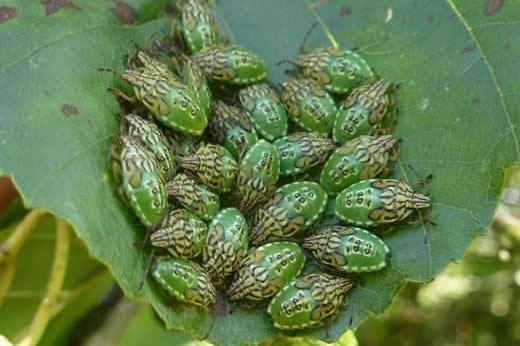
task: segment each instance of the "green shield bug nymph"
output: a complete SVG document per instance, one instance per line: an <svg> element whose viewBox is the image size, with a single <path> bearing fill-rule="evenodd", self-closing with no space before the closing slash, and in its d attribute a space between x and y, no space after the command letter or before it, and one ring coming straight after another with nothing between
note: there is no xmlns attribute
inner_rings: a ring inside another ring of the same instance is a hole
<svg viewBox="0 0 520 346"><path fill-rule="evenodd" d="M414 210L430 207L430 198L419 193L415 193L410 186L405 183L395 179L371 179L362 181L351 186L342 191L336 198L336 215L347 223L362 226L375 226L402 220L411 214Z"/></svg>
<svg viewBox="0 0 520 346"><path fill-rule="evenodd" d="M366 79L374 76L371 68L361 56L354 52L334 47L327 48L317 48L307 53L300 55L295 64L300 67L304 76L313 79L328 91L332 93L344 94L354 87L361 83Z"/></svg>
<svg viewBox="0 0 520 346"><path fill-rule="evenodd" d="M215 140L229 151L238 162L244 153L259 140L250 121L246 115L238 108L228 105L221 101L217 101L212 104L214 115L208 127L210 133Z"/></svg>
<svg viewBox="0 0 520 346"><path fill-rule="evenodd" d="M252 301L259 301L271 297L280 291L282 287L295 278L300 275L305 263L305 255L298 244L289 242L273 242L257 248L250 252L242 262L227 293L230 300L235 300L246 299Z"/></svg>
<svg viewBox="0 0 520 346"><path fill-rule="evenodd" d="M279 177L280 165L280 159L279 154L274 145L262 139L260 140L248 150L241 162L240 169L237 179L235 194L238 200L239 207L242 212L247 213L256 205L266 199L275 189Z"/></svg>
<svg viewBox="0 0 520 346"><path fill-rule="evenodd" d="M236 161L228 151L224 147L212 144L206 144L205 146L201 146L195 154L183 157L179 164L183 168L191 171L197 175L203 183L218 192L228 192L233 186L238 169Z"/></svg>
<svg viewBox="0 0 520 346"><path fill-rule="evenodd" d="M192 53L196 53L203 48L217 44L219 39L219 30L215 19L208 6L200 0L190 0L183 6L182 15L182 32L184 40L188 46L188 50Z"/></svg>
<svg viewBox="0 0 520 346"><path fill-rule="evenodd" d="M244 85L256 83L266 78L267 74L265 63L261 57L238 45L227 46L221 45L212 46L204 48L193 56L193 60L199 67L209 78L223 82L236 85Z"/></svg>
<svg viewBox="0 0 520 346"><path fill-rule="evenodd" d="M249 118L252 120L258 133L267 140L272 141L275 139L286 135L288 126L287 114L282 104L279 96L277 92L267 84L263 83L261 84L254 84L239 91L239 97L241 105L247 110Z"/></svg>
<svg viewBox="0 0 520 346"><path fill-rule="evenodd" d="M182 71L179 71L179 75L182 75L183 81L187 86L194 90L198 98L199 104L202 108L208 120L212 117L211 106L211 101L212 95L207 80L205 76L197 65L193 61L191 58L182 55L179 59L181 63L182 67L177 67ZM173 58L172 61L176 61Z"/></svg>
<svg viewBox="0 0 520 346"><path fill-rule="evenodd" d="M152 276L162 288L171 295L183 302L195 305L200 306L206 309L215 304L216 300L216 291L207 274L198 264L181 258L170 258L168 259L156 260L152 266L151 272Z"/></svg>
<svg viewBox="0 0 520 346"><path fill-rule="evenodd" d="M114 181L120 194L123 198L128 203L139 219L146 227L150 227L156 224L167 210L168 205L166 188L163 182L163 178L153 154L144 148L136 138L121 135L114 138L114 142L111 149L112 161L112 168L114 176Z"/></svg>
<svg viewBox="0 0 520 346"><path fill-rule="evenodd" d="M185 209L176 209L170 211L164 218L159 228L151 234L150 239L153 246L165 248L175 257L188 258L193 258L201 254L206 240L207 230L207 226L199 217Z"/></svg>
<svg viewBox="0 0 520 346"><path fill-rule="evenodd" d="M332 140L316 133L308 132L297 132L281 138L277 140L273 143L279 151L280 157L280 175L282 176L301 173L308 169L324 162L327 158L330 152L336 148Z"/></svg>
<svg viewBox="0 0 520 346"><path fill-rule="evenodd" d="M138 116L139 115L129 114L120 118L121 120L127 124L126 133L130 136L139 138L142 145L152 153L158 164L162 175L166 182L175 172L176 166L174 157L169 149L169 146L165 137L159 129L157 125Z"/></svg>
<svg viewBox="0 0 520 346"><path fill-rule="evenodd" d="M336 270L348 272L364 272L380 270L386 266L390 251L387 245L378 237L372 233L360 228L355 227L335 226L331 226L323 229L317 233L306 238L303 243L303 247L311 252L314 257L322 264L324 264Z"/></svg>
<svg viewBox="0 0 520 346"><path fill-rule="evenodd" d="M393 85L389 82L384 80L377 80L371 84L360 87L354 90L340 106L338 110L333 129L333 137L334 141L340 144L364 134L368 134L379 127L384 117L396 108L394 106L395 101L393 95L388 95Z"/></svg>
<svg viewBox="0 0 520 346"><path fill-rule="evenodd" d="M303 276L286 285L271 301L268 307L267 311L271 316L273 320L275 329L289 330L320 327L329 323L336 317L343 302L346 294L352 288L352 283L349 279L337 277L323 273L311 273Z"/></svg>
<svg viewBox="0 0 520 346"><path fill-rule="evenodd" d="M266 203L255 210L252 214L250 222L250 240L253 245L258 245L270 240L290 237L297 233L305 230L312 226L318 219L325 209L327 202L327 195L317 183L311 182L295 182L283 186L276 190L275 192Z"/></svg>
<svg viewBox="0 0 520 346"><path fill-rule="evenodd" d="M206 113L200 103L197 92L180 81L176 76L169 72L166 66L148 56L140 50L136 56L145 67L129 68L120 77L132 85L137 99L143 103L163 125L185 133L200 136L206 127L208 122ZM115 95L123 98L134 103L136 99L129 96L118 90L112 90Z"/></svg>
<svg viewBox="0 0 520 346"><path fill-rule="evenodd" d="M205 246L203 252L203 266L208 273L213 282L217 285L221 285L227 276L231 275L238 267L247 252L248 246L248 230L247 221L237 208L227 208L220 211L213 219L208 228L208 234Z"/></svg>
<svg viewBox="0 0 520 346"><path fill-rule="evenodd" d="M290 117L298 126L309 132L317 132L325 135L329 133L333 126L337 110L334 101L330 95L324 90L312 79L290 79L282 83L282 87L284 91L282 94L282 99Z"/></svg>
<svg viewBox="0 0 520 346"><path fill-rule="evenodd" d="M166 184L168 195L177 199L182 206L205 220L211 220L217 213L220 207L220 201L219 196L207 189L203 184L198 184L192 179L184 173L180 173L172 180Z"/></svg>
<svg viewBox="0 0 520 346"><path fill-rule="evenodd" d="M179 157L183 157L189 155L195 154L198 149L203 143L200 137L190 135L168 129L164 129L164 133L171 151L175 156Z"/></svg>
<svg viewBox="0 0 520 346"><path fill-rule="evenodd" d="M396 158L389 154L398 141L390 135L386 135L378 137L366 136L361 136L345 143L331 155L322 170L320 178L320 185L330 194L334 195L340 192L347 187L362 180L371 179L389 170L388 165L389 161L395 161Z"/></svg>

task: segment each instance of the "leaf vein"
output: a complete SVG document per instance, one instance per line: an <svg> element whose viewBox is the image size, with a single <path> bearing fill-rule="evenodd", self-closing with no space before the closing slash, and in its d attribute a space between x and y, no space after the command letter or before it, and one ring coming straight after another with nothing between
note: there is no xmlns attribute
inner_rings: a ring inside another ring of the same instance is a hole
<svg viewBox="0 0 520 346"><path fill-rule="evenodd" d="M463 16L456 6L453 0L446 0L457 17L461 22L463 24L471 39L475 44L479 51L481 55L483 60L487 67L489 72L498 94L505 115L514 139L515 148L517 155L517 159L520 160L520 148L518 139L514 129L510 114L507 107L505 103L504 94L500 85L498 82L495 72L482 48L480 42L477 38L472 28Z"/></svg>

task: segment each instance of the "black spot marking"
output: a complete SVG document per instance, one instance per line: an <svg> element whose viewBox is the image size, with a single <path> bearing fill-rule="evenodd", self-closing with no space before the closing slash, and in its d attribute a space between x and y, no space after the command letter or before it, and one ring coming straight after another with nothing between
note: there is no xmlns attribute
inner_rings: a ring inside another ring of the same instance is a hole
<svg viewBox="0 0 520 346"><path fill-rule="evenodd" d="M340 16L344 16L351 15L352 13L352 9L349 7L341 7L339 13Z"/></svg>
<svg viewBox="0 0 520 346"><path fill-rule="evenodd" d="M466 46L461 52L461 54L465 54L470 52L474 50L474 46Z"/></svg>
<svg viewBox="0 0 520 346"><path fill-rule="evenodd" d="M488 16L493 16L497 14L502 8L504 4L504 0L488 0L488 1L484 7L483 11L483 15Z"/></svg>
<svg viewBox="0 0 520 346"><path fill-rule="evenodd" d="M432 23L433 21L433 16L431 15L427 15L426 18L426 20L428 23Z"/></svg>
<svg viewBox="0 0 520 346"><path fill-rule="evenodd" d="M74 105L70 104L63 104L61 108L61 109L63 113L66 117L70 117L72 115L76 115L80 113L79 111Z"/></svg>
<svg viewBox="0 0 520 346"><path fill-rule="evenodd" d="M17 12L16 8L12 7L11 7L4 6L0 7L0 24L1 24L17 16Z"/></svg>
<svg viewBox="0 0 520 346"><path fill-rule="evenodd" d="M114 16L118 19L121 24L135 24L138 20L138 16L136 10L124 2L120 0L105 0L111 2L116 6L110 9L110 10Z"/></svg>
<svg viewBox="0 0 520 346"><path fill-rule="evenodd" d="M480 97L476 97L478 96L472 98L472 104L480 104Z"/></svg>
<svg viewBox="0 0 520 346"><path fill-rule="evenodd" d="M46 1L41 4L45 7L46 15L46 16L50 16L55 14L63 8L67 8L77 10L75 11L79 11L82 9L70 1L66 0L46 0Z"/></svg>

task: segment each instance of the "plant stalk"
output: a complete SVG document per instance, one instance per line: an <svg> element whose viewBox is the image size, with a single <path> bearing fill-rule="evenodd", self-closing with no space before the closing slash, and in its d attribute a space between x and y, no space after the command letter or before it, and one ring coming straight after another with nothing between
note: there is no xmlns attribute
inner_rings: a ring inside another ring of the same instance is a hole
<svg viewBox="0 0 520 346"><path fill-rule="evenodd" d="M12 257L2 264L4 265L0 264L3 268L0 272L0 307L1 307L6 297L13 280L16 269L16 263L17 257Z"/></svg>
<svg viewBox="0 0 520 346"><path fill-rule="evenodd" d="M56 245L54 261L49 278L48 283L47 291L34 317L27 334L18 345L28 346L37 344L44 332L51 318L53 317L58 298L62 289L68 262L71 239L71 231L69 226L63 221L57 219L57 228Z"/></svg>
<svg viewBox="0 0 520 346"><path fill-rule="evenodd" d="M15 229L9 237L4 243L0 245L0 264L6 262L11 258L15 257L18 253L24 244L27 239L32 233L34 229L38 226L42 217L46 212L38 209L34 209L29 212Z"/></svg>

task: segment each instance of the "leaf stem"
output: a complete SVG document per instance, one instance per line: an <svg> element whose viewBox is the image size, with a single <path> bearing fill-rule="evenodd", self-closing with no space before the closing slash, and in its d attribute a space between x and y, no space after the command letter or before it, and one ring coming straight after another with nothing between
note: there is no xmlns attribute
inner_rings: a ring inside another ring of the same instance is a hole
<svg viewBox="0 0 520 346"><path fill-rule="evenodd" d="M56 304L62 288L67 267L68 261L71 238L71 232L70 228L64 221L57 219L57 228L56 247L54 261L49 278L48 283L47 292L42 301L33 319L28 333L18 345L36 345L39 341L45 330L50 319L53 317Z"/></svg>
<svg viewBox="0 0 520 346"><path fill-rule="evenodd" d="M6 297L13 280L16 269L16 263L17 257L10 257L3 265L0 277L0 307L1 307Z"/></svg>
<svg viewBox="0 0 520 346"><path fill-rule="evenodd" d="M18 253L27 239L31 234L36 227L40 222L41 217L47 213L43 211L38 209L34 209L29 212L15 229L9 237L4 243L0 245L0 264L6 262L11 258L15 257Z"/></svg>
<svg viewBox="0 0 520 346"><path fill-rule="evenodd" d="M337 41L326 24L320 16L312 5L309 0L305 0L305 3L308 9L312 14L320 25L324 31L327 37L331 44L334 48L338 48L339 46L338 42Z"/></svg>

